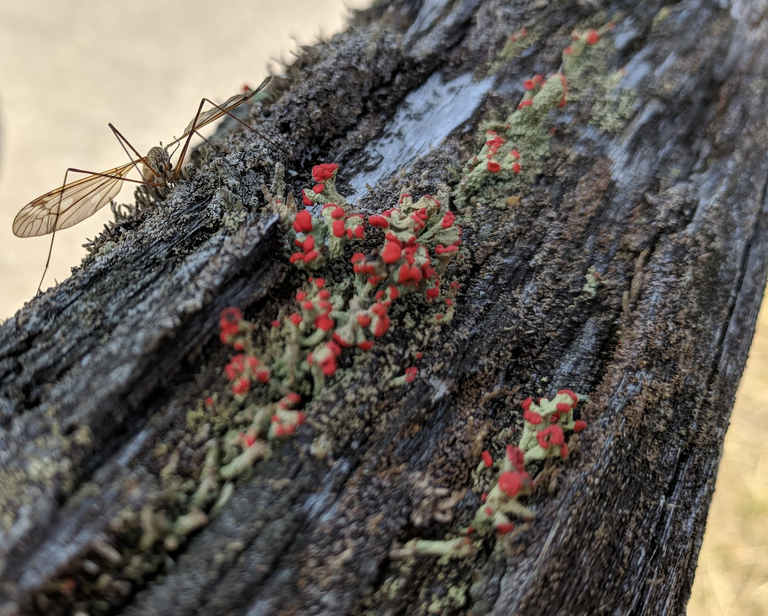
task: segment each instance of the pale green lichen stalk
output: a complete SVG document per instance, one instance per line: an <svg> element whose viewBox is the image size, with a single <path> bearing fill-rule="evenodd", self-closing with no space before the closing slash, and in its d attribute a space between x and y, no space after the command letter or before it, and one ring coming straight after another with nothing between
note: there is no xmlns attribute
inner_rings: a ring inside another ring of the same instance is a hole
<svg viewBox="0 0 768 616"><path fill-rule="evenodd" d="M471 201L479 201L497 183L503 183L506 189L511 190L533 182L541 172L543 162L550 154L550 132L545 122L548 112L565 104L567 91L563 74L556 74L545 80L540 74L524 82L525 94L515 110L502 122L490 122L483 124L481 128L484 132L485 142L481 150L464 165L459 182L453 193L457 204L464 205Z"/></svg>
<svg viewBox="0 0 768 616"><path fill-rule="evenodd" d="M414 539L390 552L391 558L406 558L418 555L438 555L444 559L465 557L473 554L483 541L497 535L505 535L516 529L513 519L532 520L536 514L520 500L531 496L537 488L525 466L538 461L569 457L568 446L565 442L565 432L579 432L587 428L584 421L574 419L573 414L578 402L587 400L587 396L579 396L569 389L559 390L553 399L541 398L536 404L531 397L522 402L524 425L523 432L518 445L507 445L504 456L496 462L488 450L482 452L481 461L475 474L482 483L484 473L492 471L496 474L490 485L490 489L481 496L482 504L478 509L470 525L459 536L441 541Z"/></svg>

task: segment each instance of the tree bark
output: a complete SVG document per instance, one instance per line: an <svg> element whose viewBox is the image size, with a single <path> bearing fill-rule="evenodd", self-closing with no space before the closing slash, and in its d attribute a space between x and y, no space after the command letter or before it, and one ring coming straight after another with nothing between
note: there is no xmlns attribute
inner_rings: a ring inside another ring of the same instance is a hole
<svg viewBox="0 0 768 616"><path fill-rule="evenodd" d="M0 614L622 614L683 614L689 596L728 419L749 348L768 269L766 1L684 0L680 2L435 0L419 3L400 0L357 15L347 32L305 51L273 89L279 98L260 109L258 130L282 148L239 128L164 200L116 224L93 243L96 251L67 281L35 298L0 328ZM627 67L617 91L569 83L574 97L546 117L555 134L540 166L526 184L453 195L452 206L463 228L463 259L450 271L461 283L452 322L439 326L423 302L404 299L388 334L368 353L344 351L338 373L303 402L308 421L242 476L218 483L217 505L191 509L189 496L205 475L205 438L188 431L189 416L206 396L228 387L220 373L229 356L218 340L219 313L235 305L261 330L289 310L304 276L288 263L282 224L266 208L260 185L271 185L276 161L284 163L293 193L312 186L310 168L321 162L339 163L339 188L367 216L396 206L403 186L416 197L455 187L458 170L478 149L479 123L509 116L524 94L523 80L558 71L573 29L597 28L613 19L617 27L601 34L604 55L577 75L585 82ZM567 459L547 464L527 505L536 515L509 534L487 536L463 557L395 556L409 540L457 538L481 506L480 451L503 451L523 422L519 404L528 396L550 396L564 387L590 396L578 411L587 424ZM422 353L414 383L391 382ZM627 95L624 116L610 92ZM529 37L514 54L508 37Z"/></svg>

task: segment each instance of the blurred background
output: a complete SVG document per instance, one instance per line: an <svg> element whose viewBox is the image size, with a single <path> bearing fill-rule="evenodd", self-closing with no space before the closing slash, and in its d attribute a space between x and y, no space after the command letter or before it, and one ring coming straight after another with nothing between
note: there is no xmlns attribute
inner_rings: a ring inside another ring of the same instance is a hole
<svg viewBox="0 0 768 616"><path fill-rule="evenodd" d="M34 295L45 263L50 237L19 239L11 233L11 222L20 208L36 197L61 185L68 165L100 172L128 161L106 124L111 121L141 153L180 134L190 121L202 96L223 101L246 85L256 86L266 75L270 58L290 58L290 51L343 29L347 9L367 6L371 0L292 0L278 4L272 0L133 0L123 3L88 0L0 0L0 289L0 318L8 318ZM765 445L768 423L768 313L764 307L730 428L687 616L765 616L768 612L768 456ZM107 206L94 217L58 234L44 288L66 278L86 253L81 244L98 233L112 214ZM117 201L132 202L133 185L128 184Z"/></svg>
<svg viewBox="0 0 768 616"><path fill-rule="evenodd" d="M19 239L12 234L11 223L17 212L31 200L62 185L66 168L71 167L100 172L129 161L106 124L111 123L142 153L181 134L193 116L202 97L222 102L248 84L255 88L266 76L270 58L290 58L290 51L342 30L348 8L368 7L370 0L181 0L110 2L99 0L0 0L0 286L0 317L7 318L35 294L46 259L51 236ZM86 253L80 245L100 232L112 215L108 206L95 216L69 229L57 233L50 267L43 288L65 279ZM117 202L132 202L134 184L126 182Z"/></svg>

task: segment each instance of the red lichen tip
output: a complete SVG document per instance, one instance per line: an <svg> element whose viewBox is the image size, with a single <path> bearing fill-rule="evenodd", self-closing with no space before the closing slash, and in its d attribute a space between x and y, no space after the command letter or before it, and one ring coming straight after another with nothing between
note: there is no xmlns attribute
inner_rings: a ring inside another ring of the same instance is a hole
<svg viewBox="0 0 768 616"><path fill-rule="evenodd" d="M296 214L293 224L294 230L298 233L309 233L312 229L312 217L310 213L306 210L302 210Z"/></svg>
<svg viewBox="0 0 768 616"><path fill-rule="evenodd" d="M232 307L226 307L221 311L219 323L222 333L231 334L237 333L239 330L240 321L244 319L242 313L238 308Z"/></svg>
<svg viewBox="0 0 768 616"><path fill-rule="evenodd" d="M542 416L538 413L533 411L527 410L524 413L524 420L534 425L538 425L542 423Z"/></svg>
<svg viewBox="0 0 768 616"><path fill-rule="evenodd" d="M557 392L558 395L563 394L567 395L572 399L573 403L573 407L575 407L578 401L578 397L572 390L568 389L562 389Z"/></svg>
<svg viewBox="0 0 768 616"><path fill-rule="evenodd" d="M244 377L240 378L233 384L232 389L233 393L237 395L247 393L250 389L250 383L248 379Z"/></svg>
<svg viewBox="0 0 768 616"><path fill-rule="evenodd" d="M334 173L339 169L339 165L334 163L325 163L312 167L312 177L317 182L324 182L332 178Z"/></svg>
<svg viewBox="0 0 768 616"><path fill-rule="evenodd" d="M499 489L507 495L514 498L519 493L523 486L523 478L522 474L518 472L508 471L500 475L498 481Z"/></svg>
<svg viewBox="0 0 768 616"><path fill-rule="evenodd" d="M499 163L494 161L488 161L486 166L488 171L492 173L495 173L499 171L501 167Z"/></svg>
<svg viewBox="0 0 768 616"><path fill-rule="evenodd" d="M485 467L486 468L490 468L493 464L493 459L489 451L488 450L484 450L481 455L482 460Z"/></svg>
<svg viewBox="0 0 768 616"><path fill-rule="evenodd" d="M510 522L508 523L504 523L496 525L496 530L500 535L504 535L512 531L515 527L514 523Z"/></svg>
<svg viewBox="0 0 768 616"><path fill-rule="evenodd" d="M593 29L587 34L586 39L586 43L589 45L593 45L597 43L600 39L600 35L599 35L598 31Z"/></svg>

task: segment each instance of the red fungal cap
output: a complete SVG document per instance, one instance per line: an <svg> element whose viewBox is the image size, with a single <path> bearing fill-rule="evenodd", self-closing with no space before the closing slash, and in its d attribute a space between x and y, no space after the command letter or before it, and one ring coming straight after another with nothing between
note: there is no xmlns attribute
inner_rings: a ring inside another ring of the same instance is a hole
<svg viewBox="0 0 768 616"><path fill-rule="evenodd" d="M336 219L344 218L345 214L344 209L335 204L330 203L323 207L324 210L326 206L327 207L334 207L333 211L331 213L331 218Z"/></svg>
<svg viewBox="0 0 768 616"><path fill-rule="evenodd" d="M250 388L250 383L248 379L243 377L236 381L232 387L233 393L237 395L239 394L243 394L248 392Z"/></svg>
<svg viewBox="0 0 768 616"><path fill-rule="evenodd" d="M214 405L214 401L212 397L207 397L205 401L205 405L208 407L213 407Z"/></svg>
<svg viewBox="0 0 768 616"><path fill-rule="evenodd" d="M514 162L511 167L512 171L516 174L520 174L519 173L521 170L521 166L518 162Z"/></svg>
<svg viewBox="0 0 768 616"><path fill-rule="evenodd" d="M547 428L538 432L537 433L537 440L540 447L547 449L551 446L559 446L563 445L565 440L563 431L561 427L557 425L552 425Z"/></svg>
<svg viewBox="0 0 768 616"><path fill-rule="evenodd" d="M324 189L324 184L317 184L312 187L312 191L316 194L321 194Z"/></svg>
<svg viewBox="0 0 768 616"><path fill-rule="evenodd" d="M488 161L486 165L487 168L489 172L494 173L498 172L501 168L499 163L494 161Z"/></svg>
<svg viewBox="0 0 768 616"><path fill-rule="evenodd" d="M318 316L315 320L315 327L324 331L327 331L333 328L335 324L334 320L328 316L324 314Z"/></svg>
<svg viewBox="0 0 768 616"><path fill-rule="evenodd" d="M380 337L384 335L388 330L390 323L390 319L386 316L380 316L377 320L372 332L375 337Z"/></svg>
<svg viewBox="0 0 768 616"><path fill-rule="evenodd" d="M273 328L278 328L281 326L281 322L278 320L273 320L271 323L271 324Z"/></svg>
<svg viewBox="0 0 768 616"><path fill-rule="evenodd" d="M323 182L331 178L336 171L339 167L338 164L332 163L325 163L313 167L312 171L312 175L313 179L317 182Z"/></svg>
<svg viewBox="0 0 768 616"><path fill-rule="evenodd" d="M558 413L567 413L572 409L571 405L563 402L559 402L556 406L556 409Z"/></svg>
<svg viewBox="0 0 768 616"><path fill-rule="evenodd" d="M524 108L533 104L533 99L528 99L530 100L524 100L520 102L518 106L518 110L520 110Z"/></svg>
<svg viewBox="0 0 768 616"><path fill-rule="evenodd" d="M337 368L335 357L333 355L329 355L324 359L322 360L320 364L323 374L327 377L332 376L335 372Z"/></svg>
<svg viewBox="0 0 768 616"><path fill-rule="evenodd" d="M577 396L572 390L568 389L558 390L557 394L563 394L567 395L572 399L573 403L573 407L575 407L578 401L578 397Z"/></svg>
<svg viewBox="0 0 768 616"><path fill-rule="evenodd" d="M306 298L306 293L303 291L298 291L295 296L295 298L297 302L301 302L305 300Z"/></svg>
<svg viewBox="0 0 768 616"><path fill-rule="evenodd" d="M400 268L398 274L398 284L405 284L410 283L417 284L422 278L422 273L418 267L410 267L406 264L403 264Z"/></svg>
<svg viewBox="0 0 768 616"><path fill-rule="evenodd" d="M587 423L584 421L580 420L576 420L574 423L574 431L578 433L579 432L584 431L587 427Z"/></svg>
<svg viewBox="0 0 768 616"><path fill-rule="evenodd" d="M454 223L455 219L455 215L451 212L446 212L441 222L441 227L446 229L451 227Z"/></svg>
<svg viewBox="0 0 768 616"><path fill-rule="evenodd" d="M373 346L373 341L362 341L357 344L357 347L366 352L370 350Z"/></svg>
<svg viewBox="0 0 768 616"><path fill-rule="evenodd" d="M533 401L531 396L530 398L530 396L524 400L521 404L522 407L524 411L528 411L529 408Z"/></svg>
<svg viewBox="0 0 768 616"><path fill-rule="evenodd" d="M298 212L293 223L293 227L296 232L305 233L309 233L312 229L312 218L310 213L306 210L301 210L303 211Z"/></svg>
<svg viewBox="0 0 768 616"><path fill-rule="evenodd" d="M368 222L371 226L383 228L388 229L389 223L385 217L380 215L373 215L368 217Z"/></svg>
<svg viewBox="0 0 768 616"><path fill-rule="evenodd" d="M386 316L387 312L386 306L382 302L378 302L372 306L370 310L375 314L380 317Z"/></svg>
<svg viewBox="0 0 768 616"><path fill-rule="evenodd" d="M510 471L501 474L499 477L498 483L500 490L509 496L514 497L519 493L523 486L523 478L521 473Z"/></svg>
<svg viewBox="0 0 768 616"><path fill-rule="evenodd" d="M292 313L289 318L292 323L296 326L297 326L301 323L302 319L302 317L297 313Z"/></svg>
<svg viewBox="0 0 768 616"><path fill-rule="evenodd" d="M302 196L303 194L302 200L303 204L308 207L314 205L313 201L307 197L307 196L303 191Z"/></svg>
<svg viewBox="0 0 768 616"><path fill-rule="evenodd" d="M538 413L533 411L527 410L524 413L524 420L534 425L538 425L542 423L542 416Z"/></svg>
<svg viewBox="0 0 768 616"><path fill-rule="evenodd" d="M490 506L486 506L484 509L484 511L485 515L489 517L493 516L493 510Z"/></svg>
<svg viewBox="0 0 768 616"><path fill-rule="evenodd" d="M413 366L405 369L405 381L408 382L413 382L418 372L418 368Z"/></svg>
<svg viewBox="0 0 768 616"><path fill-rule="evenodd" d="M298 404L301 400L301 396L297 393L293 392L289 392L283 399L288 401L289 403L294 404Z"/></svg>
<svg viewBox="0 0 768 616"><path fill-rule="evenodd" d="M524 470L524 453L519 447L509 444L506 449L506 455L508 459L517 470L521 472Z"/></svg>
<svg viewBox="0 0 768 616"><path fill-rule="evenodd" d="M219 324L222 331L222 333L233 334L239 332L239 324L242 319L243 321L243 316L240 310L234 307L226 307L221 311Z"/></svg>
<svg viewBox="0 0 768 616"><path fill-rule="evenodd" d="M539 85L544 79L543 75L539 74L536 74L532 79L533 83L537 85Z"/></svg>
<svg viewBox="0 0 768 616"><path fill-rule="evenodd" d="M255 376L258 381L264 384L268 383L270 381L271 375L269 368L260 368L255 372Z"/></svg>
<svg viewBox="0 0 768 616"><path fill-rule="evenodd" d="M308 300L307 300L301 303L302 310L309 311L313 310L314 306L313 302Z"/></svg>
<svg viewBox="0 0 768 616"><path fill-rule="evenodd" d="M484 465L486 468L490 468L493 464L493 460L491 455L489 451L488 450L484 450L481 455L482 460Z"/></svg>
<svg viewBox="0 0 768 616"><path fill-rule="evenodd" d="M345 234L345 220L334 220L332 224L332 232L335 237L343 237Z"/></svg>
<svg viewBox="0 0 768 616"><path fill-rule="evenodd" d="M387 264L391 264L394 263L400 259L402 255L402 250L399 244L394 242L388 241L385 245L381 253L382 260Z"/></svg>
<svg viewBox="0 0 768 616"><path fill-rule="evenodd" d="M586 39L586 43L589 45L593 45L597 43L600 39L600 35L599 35L598 31L593 29L588 33Z"/></svg>
<svg viewBox="0 0 768 616"><path fill-rule="evenodd" d="M535 83L532 79L527 79L529 80L525 80L523 85L525 90L531 90L535 89L536 84Z"/></svg>
<svg viewBox="0 0 768 616"><path fill-rule="evenodd" d="M564 48L563 53L566 55L572 55L573 53L573 48L570 46L566 46L568 47Z"/></svg>
<svg viewBox="0 0 768 616"><path fill-rule="evenodd" d="M371 317L366 314L363 313L356 315L356 320L358 324L362 327L367 327L370 325L371 321Z"/></svg>
<svg viewBox="0 0 768 616"><path fill-rule="evenodd" d="M440 292L438 287L432 287L427 289L426 289L425 293L428 298L430 299L434 299L438 297Z"/></svg>
<svg viewBox="0 0 768 616"><path fill-rule="evenodd" d="M500 535L504 535L512 531L515 527L514 523L510 522L508 523L504 523L496 525L496 530Z"/></svg>
<svg viewBox="0 0 768 616"><path fill-rule="evenodd" d="M514 149L512 150L511 150L509 154L516 160L520 158L520 155L518 151Z"/></svg>

